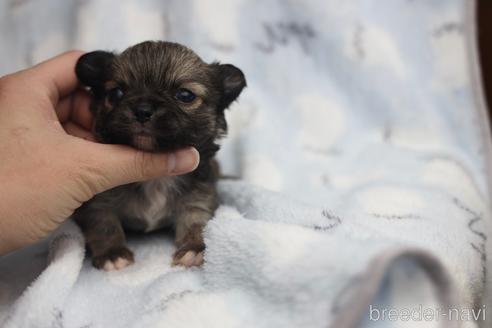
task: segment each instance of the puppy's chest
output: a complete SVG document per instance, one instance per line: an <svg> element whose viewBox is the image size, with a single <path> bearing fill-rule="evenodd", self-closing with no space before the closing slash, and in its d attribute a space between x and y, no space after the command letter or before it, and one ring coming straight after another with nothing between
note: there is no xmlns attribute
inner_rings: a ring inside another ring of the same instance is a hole
<svg viewBox="0 0 492 328"><path fill-rule="evenodd" d="M176 178L162 178L148 181L139 184L129 198L127 203L124 206L124 214L122 217L122 223L128 229L144 231L151 231L169 225L173 223L177 198L180 191L179 187L179 183Z"/></svg>

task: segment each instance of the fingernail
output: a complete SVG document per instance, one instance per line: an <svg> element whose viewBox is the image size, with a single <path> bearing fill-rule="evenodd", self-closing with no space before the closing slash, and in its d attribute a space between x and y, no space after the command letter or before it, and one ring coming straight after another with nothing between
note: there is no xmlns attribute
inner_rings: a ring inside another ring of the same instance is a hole
<svg viewBox="0 0 492 328"><path fill-rule="evenodd" d="M179 150L173 153L168 155L168 169L170 173L175 174L180 174L187 173L194 170L198 166L199 162L199 155L198 151L194 148L187 148L185 149Z"/></svg>

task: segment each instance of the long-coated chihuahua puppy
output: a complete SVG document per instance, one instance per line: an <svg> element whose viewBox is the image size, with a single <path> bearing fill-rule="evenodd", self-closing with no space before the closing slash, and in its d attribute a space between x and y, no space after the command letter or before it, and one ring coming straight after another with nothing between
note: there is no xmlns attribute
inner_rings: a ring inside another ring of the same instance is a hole
<svg viewBox="0 0 492 328"><path fill-rule="evenodd" d="M148 152L164 152L190 146L196 147L200 154L200 163L195 171L181 176L167 177L121 186L99 194L78 208L72 216L82 229L95 267L108 271L120 269L134 263L134 255L126 245L124 229L147 232L167 226L174 227L177 250L173 256L173 264L188 266L199 265L203 262L204 241L201 230L212 217L217 207L216 182L218 178L218 169L214 157L219 148L215 141L225 135L227 128L224 111L239 95L246 85L245 78L241 70L231 64L205 63L193 51L177 43L147 41L131 47L118 55L110 52L96 51L82 55L76 66L76 73L80 81L90 89L92 95L91 110L94 116L93 132L98 142L129 145Z"/></svg>

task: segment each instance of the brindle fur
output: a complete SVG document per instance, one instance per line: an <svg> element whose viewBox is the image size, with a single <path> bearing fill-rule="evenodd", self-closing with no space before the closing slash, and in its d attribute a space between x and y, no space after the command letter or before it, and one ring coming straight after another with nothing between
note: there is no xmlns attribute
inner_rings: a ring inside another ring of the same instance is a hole
<svg viewBox="0 0 492 328"><path fill-rule="evenodd" d="M158 152L168 151L192 145L200 152L200 164L194 172L176 177L167 177L118 187L97 195L79 208L73 216L85 235L87 246L92 255L93 265L98 268L117 269L133 262L133 254L126 246L124 229L139 231L149 231L168 226L174 226L177 250L173 257L174 264L197 265L201 261L180 261L189 252L200 256L205 247L202 235L202 228L212 217L218 205L215 186L218 176L218 166L213 157L219 148L215 141L224 135L227 128L224 111L239 95L246 84L242 71L231 65L222 65L218 63L206 64L191 50L176 43L148 41L129 48L119 55L101 51L92 52L81 57L76 67L76 72L81 82L90 87L93 98L91 109L94 115L94 133L98 141L105 143L124 144L141 148L135 137L136 122L131 110L143 103L150 104L154 111L151 121L145 125L146 133L152 137L152 146L142 150ZM192 104L181 103L174 98L175 91L184 85L199 96ZM109 103L107 97L108 90L117 86L124 90L124 98L116 105ZM123 265L116 264L120 258L125 260Z"/></svg>

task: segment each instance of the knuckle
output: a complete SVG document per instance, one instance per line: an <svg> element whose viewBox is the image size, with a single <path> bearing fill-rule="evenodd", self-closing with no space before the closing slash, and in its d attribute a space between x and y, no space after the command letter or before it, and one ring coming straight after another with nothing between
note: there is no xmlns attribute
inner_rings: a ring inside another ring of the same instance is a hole
<svg viewBox="0 0 492 328"><path fill-rule="evenodd" d="M138 177L141 178L146 178L150 177L154 174L155 160L153 155L152 157L152 154L141 151L138 151L135 156L135 171Z"/></svg>
<svg viewBox="0 0 492 328"><path fill-rule="evenodd" d="M73 188L74 195L78 201L84 202L88 200L98 193L104 191L107 184L107 178L102 170L83 159L79 158L74 165L75 169L70 171L69 178L74 189Z"/></svg>
<svg viewBox="0 0 492 328"><path fill-rule="evenodd" d="M70 178L72 188L72 195L78 202L82 203L88 200L93 197L96 193L95 187L85 175L79 172L78 173L72 174Z"/></svg>
<svg viewBox="0 0 492 328"><path fill-rule="evenodd" d="M135 155L135 172L138 177L142 177L142 178L147 176L148 172L147 162L148 160L145 153L141 151L138 151Z"/></svg>

